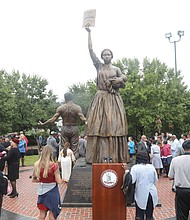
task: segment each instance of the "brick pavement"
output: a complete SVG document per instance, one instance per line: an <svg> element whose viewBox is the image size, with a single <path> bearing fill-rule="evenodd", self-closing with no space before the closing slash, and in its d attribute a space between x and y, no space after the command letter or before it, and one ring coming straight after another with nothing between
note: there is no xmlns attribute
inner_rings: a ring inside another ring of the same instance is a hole
<svg viewBox="0 0 190 220"><path fill-rule="evenodd" d="M32 167L25 167L21 169L20 178L17 182L17 186L19 194L18 198L14 198L12 199L7 196L4 196L3 203L3 209L10 212L17 213L16 217L9 218L12 220L17 219L15 220L25 219L37 219L39 212L36 206L37 196L36 191L37 193L37 184L32 182L29 177L32 173ZM174 203L174 199L175 193L173 193L171 189L172 187L172 181L170 181L166 178L161 177L159 180L157 185L158 189L159 199L161 203L161 207L155 208L154 214L155 220L171 218L175 215ZM92 220L92 208L62 208L61 214L58 219L61 220ZM126 210L127 220L134 220L135 211L135 207L127 207ZM66 187L66 185L64 184L60 186L61 199L63 198ZM5 216L7 212L4 211L1 220L7 220L9 219ZM18 219L18 215L23 216ZM32 218L28 218L26 216L30 217Z"/></svg>

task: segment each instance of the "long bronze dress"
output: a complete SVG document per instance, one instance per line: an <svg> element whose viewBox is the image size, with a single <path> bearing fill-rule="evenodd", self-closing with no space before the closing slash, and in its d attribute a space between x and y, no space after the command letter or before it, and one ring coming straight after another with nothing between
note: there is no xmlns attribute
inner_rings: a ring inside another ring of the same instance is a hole
<svg viewBox="0 0 190 220"><path fill-rule="evenodd" d="M121 97L118 93L118 91L113 89L113 86L110 86L109 79L122 76L121 72L116 66L102 64L96 56L92 49L89 49L90 53L93 63L97 70L97 84L98 90L94 97L88 110L87 117L87 125L86 130L87 138L86 161L88 163L100 163L104 162L104 157L112 156L112 161L116 163L119 162L128 162L129 158L128 150L127 137L128 130L127 129L127 122L126 115L123 102Z"/></svg>

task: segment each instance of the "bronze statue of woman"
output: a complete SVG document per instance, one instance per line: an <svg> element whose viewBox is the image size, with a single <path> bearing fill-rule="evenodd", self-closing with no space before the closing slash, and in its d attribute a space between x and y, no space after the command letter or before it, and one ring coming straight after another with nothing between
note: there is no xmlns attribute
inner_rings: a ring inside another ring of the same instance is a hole
<svg viewBox="0 0 190 220"><path fill-rule="evenodd" d="M88 46L90 55L94 65L97 71L97 86L98 90L93 99L89 107L87 115L87 121L86 132L87 138L86 161L88 163L103 163L105 157L111 157L113 163L124 162L128 162L129 158L127 140L127 134L128 132L126 115L124 105L121 97L119 94L119 88L125 88L126 76L122 74L121 70L117 67L112 65L111 61L113 57L113 53L108 49L104 49L101 54L101 57L105 63L101 63L99 59L96 56L92 48L91 34L91 30L88 28L85 29L88 31Z"/></svg>

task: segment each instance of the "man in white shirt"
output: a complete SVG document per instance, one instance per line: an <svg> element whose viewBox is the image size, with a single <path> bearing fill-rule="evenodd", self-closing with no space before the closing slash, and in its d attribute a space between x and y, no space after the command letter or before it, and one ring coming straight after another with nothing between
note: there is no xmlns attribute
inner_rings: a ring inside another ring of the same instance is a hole
<svg viewBox="0 0 190 220"><path fill-rule="evenodd" d="M176 157L176 153L177 153L180 147L180 142L179 141L176 137L176 135L172 135L172 139L173 141L171 145L172 156L173 158Z"/></svg>
<svg viewBox="0 0 190 220"><path fill-rule="evenodd" d="M188 140L184 142L182 146L185 150L185 154L177 157L173 158L171 163L169 172L168 176L170 180L174 179L174 184L176 188L176 196L175 200L176 214L176 219L179 220L187 220L189 215L190 207L190 140Z"/></svg>

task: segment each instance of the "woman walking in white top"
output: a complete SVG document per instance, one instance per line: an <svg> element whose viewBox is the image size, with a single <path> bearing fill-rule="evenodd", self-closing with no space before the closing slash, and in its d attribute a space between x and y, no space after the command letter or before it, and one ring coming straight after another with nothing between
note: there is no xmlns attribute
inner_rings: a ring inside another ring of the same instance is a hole
<svg viewBox="0 0 190 220"><path fill-rule="evenodd" d="M59 154L58 161L60 163L61 167L61 171L62 179L66 182L68 182L70 178L72 169L72 164L75 163L76 160L73 152L70 148L70 144L69 142L65 142L64 147L60 152Z"/></svg>
<svg viewBox="0 0 190 220"><path fill-rule="evenodd" d="M161 153L160 148L157 144L157 141L155 140L153 140L151 148L151 154L150 156L152 160L152 164L155 168L157 172L158 177L159 179L160 173L160 169L164 167L163 166L161 158Z"/></svg>

